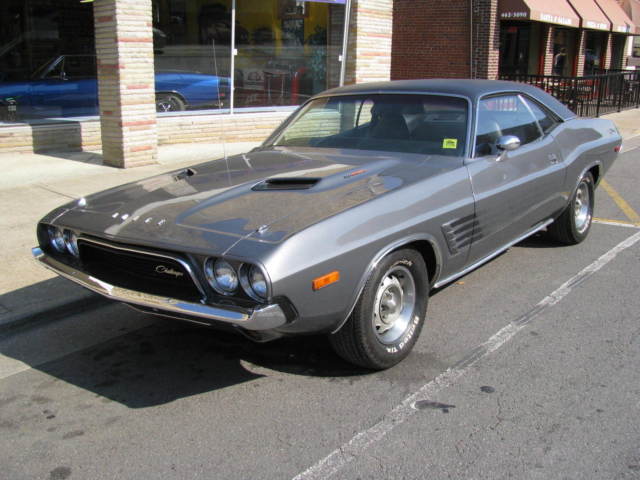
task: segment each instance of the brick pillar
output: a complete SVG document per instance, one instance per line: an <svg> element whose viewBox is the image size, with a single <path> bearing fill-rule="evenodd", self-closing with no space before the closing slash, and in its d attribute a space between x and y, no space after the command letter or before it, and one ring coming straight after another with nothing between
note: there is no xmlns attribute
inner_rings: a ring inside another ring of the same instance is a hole
<svg viewBox="0 0 640 480"><path fill-rule="evenodd" d="M587 31L581 29L578 34L578 38L576 54L575 67L574 75L579 77L584 75L585 56L586 44L586 39Z"/></svg>
<svg viewBox="0 0 640 480"><path fill-rule="evenodd" d="M614 68L616 68L612 66L612 47L613 37L611 33L607 31L603 46L602 63L601 68L607 70Z"/></svg>
<svg viewBox="0 0 640 480"><path fill-rule="evenodd" d="M550 25L546 24L541 28L542 42L544 55L544 59L543 70L540 74L547 75L553 75L553 67L554 53L553 49L554 45L553 42L554 38L554 27Z"/></svg>
<svg viewBox="0 0 640 480"><path fill-rule="evenodd" d="M391 65L391 51L393 12L393 0L352 0L352 7L350 23L345 84L378 81L385 81L390 79Z"/></svg>
<svg viewBox="0 0 640 480"><path fill-rule="evenodd" d="M105 164L123 168L155 163L157 156L157 134L155 104L154 65L151 0L95 0L94 8L98 70L98 80L103 158Z"/></svg>
<svg viewBox="0 0 640 480"><path fill-rule="evenodd" d="M499 65L500 22L498 16L498 0L474 0L473 7L474 17L473 48L474 52L472 69L474 78L489 79L495 79L498 77ZM448 52L442 52L444 56Z"/></svg>

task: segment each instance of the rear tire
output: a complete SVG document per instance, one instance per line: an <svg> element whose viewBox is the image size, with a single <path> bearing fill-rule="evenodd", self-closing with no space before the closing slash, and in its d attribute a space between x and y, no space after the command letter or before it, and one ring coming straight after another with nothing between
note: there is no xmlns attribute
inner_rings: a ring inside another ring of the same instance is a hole
<svg viewBox="0 0 640 480"><path fill-rule="evenodd" d="M586 172L581 179L574 193L568 206L563 212L549 227L548 231L551 237L561 243L568 245L574 245L583 241L587 236L590 230L592 222L594 205L594 180L591 172Z"/></svg>
<svg viewBox="0 0 640 480"><path fill-rule="evenodd" d="M388 368L398 363L408 355L416 342L425 321L428 299L429 281L425 262L419 253L411 249L404 249L393 252L381 260L371 274L350 317L339 331L329 336L330 343L338 355L349 362L362 367L379 370Z"/></svg>

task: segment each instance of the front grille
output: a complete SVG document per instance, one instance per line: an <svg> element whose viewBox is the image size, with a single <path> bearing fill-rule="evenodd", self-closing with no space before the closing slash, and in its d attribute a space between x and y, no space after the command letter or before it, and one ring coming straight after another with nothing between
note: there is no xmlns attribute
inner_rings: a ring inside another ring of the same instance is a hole
<svg viewBox="0 0 640 480"><path fill-rule="evenodd" d="M85 272L101 280L116 286L146 293L190 301L199 301L202 296L189 273L181 263L175 260L151 254L123 250L79 239L78 244L82 267Z"/></svg>

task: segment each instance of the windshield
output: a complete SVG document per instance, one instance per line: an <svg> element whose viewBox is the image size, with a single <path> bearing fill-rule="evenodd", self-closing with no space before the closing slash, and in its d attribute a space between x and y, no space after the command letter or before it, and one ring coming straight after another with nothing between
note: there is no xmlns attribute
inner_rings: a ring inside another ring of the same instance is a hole
<svg viewBox="0 0 640 480"><path fill-rule="evenodd" d="M47 74L53 63L58 64L55 66L60 67L61 63L61 57L55 57L48 60L34 71L31 76L31 80L36 80L44 78L45 74Z"/></svg>
<svg viewBox="0 0 640 480"><path fill-rule="evenodd" d="M305 105L292 121L272 142L272 146L287 146L354 149L457 156L464 155L467 126L467 101L461 98L436 95L404 94L369 94L317 98Z"/></svg>

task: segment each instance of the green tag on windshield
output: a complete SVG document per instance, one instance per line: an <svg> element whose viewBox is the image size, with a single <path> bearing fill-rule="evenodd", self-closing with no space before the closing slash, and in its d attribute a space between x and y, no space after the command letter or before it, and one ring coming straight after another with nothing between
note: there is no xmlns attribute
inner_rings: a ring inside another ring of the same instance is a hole
<svg viewBox="0 0 640 480"><path fill-rule="evenodd" d="M446 139L443 139L442 148L445 149L456 149L457 147L457 139L448 138L444 138Z"/></svg>

